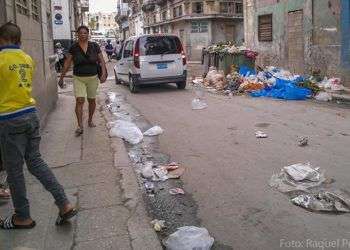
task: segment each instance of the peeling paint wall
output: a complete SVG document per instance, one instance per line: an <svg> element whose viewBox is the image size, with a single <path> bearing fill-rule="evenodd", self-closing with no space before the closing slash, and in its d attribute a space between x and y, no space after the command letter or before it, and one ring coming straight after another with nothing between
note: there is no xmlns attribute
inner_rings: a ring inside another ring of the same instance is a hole
<svg viewBox="0 0 350 250"><path fill-rule="evenodd" d="M346 43L350 38L348 34L350 33L349 0L264 0L260 1L256 0L244 0L245 26L245 39L247 46L258 51L260 54L256 64L263 66L270 65L274 65L288 68L296 73L310 74L313 71L320 70L322 74L332 77L341 77L346 85L350 86L350 83L348 79L350 75L344 60L350 56L344 56L344 51L350 51L350 45ZM295 11L302 11L303 19L303 51L304 57L300 58L305 66L303 71L290 68L291 62L295 62L297 58L292 58L294 49L299 52L299 48L292 48L289 46L299 46L301 42L295 43L291 42L295 29L287 22ZM258 17L265 14L273 14L273 42L258 42ZM343 48L347 46L348 50Z"/></svg>

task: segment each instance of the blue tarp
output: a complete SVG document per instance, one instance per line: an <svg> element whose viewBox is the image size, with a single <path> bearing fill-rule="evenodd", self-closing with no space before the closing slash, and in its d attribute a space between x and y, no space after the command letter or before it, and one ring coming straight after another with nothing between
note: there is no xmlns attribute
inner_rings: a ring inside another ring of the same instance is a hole
<svg viewBox="0 0 350 250"><path fill-rule="evenodd" d="M245 66L241 66L239 72L239 74L245 77L252 75L256 75L256 73L255 69Z"/></svg>
<svg viewBox="0 0 350 250"><path fill-rule="evenodd" d="M310 89L298 87L295 82L276 78L276 84L272 87L267 87L264 89L257 91L252 92L250 96L257 97L269 97L288 100L304 100L312 96L312 92Z"/></svg>

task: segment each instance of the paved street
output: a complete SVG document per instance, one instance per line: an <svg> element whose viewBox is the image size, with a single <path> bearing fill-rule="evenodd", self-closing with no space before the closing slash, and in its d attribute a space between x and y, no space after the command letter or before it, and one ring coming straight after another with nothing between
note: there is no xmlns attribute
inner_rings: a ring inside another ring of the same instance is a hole
<svg viewBox="0 0 350 250"><path fill-rule="evenodd" d="M26 171L27 191L31 206L32 217L36 220L37 225L33 230L15 231L8 232L0 230L0 250L47 250L86 250L107 249L111 250L146 249L161 249L156 237L150 226L140 198L136 195L137 182L127 161L121 162L121 159L127 158L122 141L118 139L111 140L108 136L105 119L100 112L96 112L95 121L98 128L90 129L85 126L85 134L81 137L75 137L76 121L74 112L75 102L72 91L72 79L66 79L69 88L61 91L56 109L49 116L47 123L42 132L42 142L41 147L43 156L55 174L66 190L71 200L79 209L79 214L69 223L61 227L54 226L58 211L49 193L45 191L39 182ZM11 203L0 206L0 217L10 215L12 211ZM103 95L103 85L99 91ZM110 143L114 145L113 150Z"/></svg>
<svg viewBox="0 0 350 250"><path fill-rule="evenodd" d="M177 161L186 166L187 171L182 178L185 184L186 192L191 193L199 207L198 216L202 223L223 247L217 249L280 249L287 248L286 242L298 240L304 242L308 239L318 241L344 239L350 239L350 224L349 215L320 214L309 212L292 204L286 196L268 187L268 182L272 174L279 172L282 167L296 163L308 162L325 170L326 176L335 179L333 186L350 191L349 174L350 109L331 104L322 104L309 101L301 102L266 99L255 99L243 96L228 97L211 94L205 94L209 106L206 110L196 111L191 110L191 102L194 97L193 91L189 90L180 91L169 85L142 88L139 94L130 94L126 85L110 86L110 89L126 95L127 99L150 123L159 125L166 131L160 137L161 150L170 155L172 161ZM298 147L297 142L299 136L307 136L311 139L308 147ZM261 129L270 136L266 139L256 139L254 132Z"/></svg>

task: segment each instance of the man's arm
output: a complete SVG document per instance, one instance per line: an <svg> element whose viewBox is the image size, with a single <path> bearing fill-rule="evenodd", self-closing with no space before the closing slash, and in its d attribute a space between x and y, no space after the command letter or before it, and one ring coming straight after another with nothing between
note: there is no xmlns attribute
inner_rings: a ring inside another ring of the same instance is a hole
<svg viewBox="0 0 350 250"><path fill-rule="evenodd" d="M58 84L62 89L63 86L63 80L66 74L71 66L73 60L72 59L72 55L70 54L66 54L66 58L64 64L63 70L62 70Z"/></svg>
<svg viewBox="0 0 350 250"><path fill-rule="evenodd" d="M101 66L102 70L102 75L100 80L101 82L102 83L106 82L107 78L107 70L104 58L102 53L99 53L98 56L98 60Z"/></svg>

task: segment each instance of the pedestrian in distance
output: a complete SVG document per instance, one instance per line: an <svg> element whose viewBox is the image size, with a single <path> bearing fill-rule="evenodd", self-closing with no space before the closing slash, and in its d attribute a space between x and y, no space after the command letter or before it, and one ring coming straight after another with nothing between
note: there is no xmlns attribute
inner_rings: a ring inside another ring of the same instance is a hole
<svg viewBox="0 0 350 250"><path fill-rule="evenodd" d="M77 214L76 208L71 204L67 198L64 190L48 166L42 158L40 152L40 123L35 105L35 101L32 95L32 87L35 64L31 57L24 52L20 47L21 43L21 31L19 27L12 23L6 23L0 27L0 135L0 146L2 161L4 167L7 173L7 179L15 212L12 216L0 220L0 228L5 230L14 229L30 229L36 226L36 222L30 217L30 207L27 198L25 180L23 170L24 161L30 173L38 179L47 191L51 193L59 210L56 225L60 225L73 217Z"/></svg>
<svg viewBox="0 0 350 250"><path fill-rule="evenodd" d="M87 97L89 108L88 127L96 127L93 121L93 117L96 107L96 100L97 90L99 82L104 83L107 78L107 71L104 59L100 47L97 43L89 41L89 28L85 26L80 26L77 30L78 41L73 44L69 50L69 52L66 56L65 63L58 84L62 89L64 86L64 78L73 62L74 93L76 98L76 106L75 110L77 119L78 127L75 132L76 136L80 136L84 132L83 119L83 107L85 102L85 98Z"/></svg>
<svg viewBox="0 0 350 250"><path fill-rule="evenodd" d="M111 62L112 56L114 52L114 48L111 42L111 40L107 40L107 45L106 43L105 49L108 59L109 62Z"/></svg>

